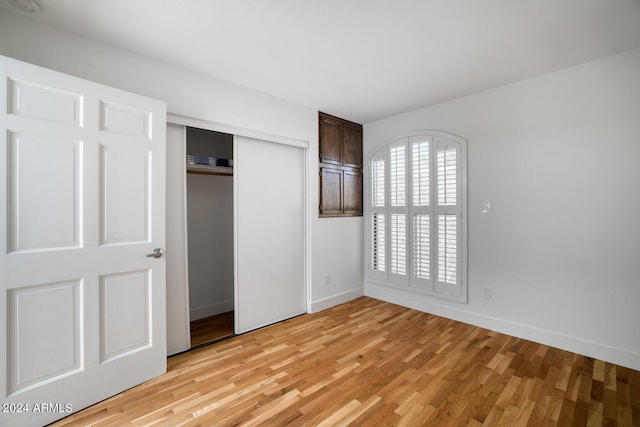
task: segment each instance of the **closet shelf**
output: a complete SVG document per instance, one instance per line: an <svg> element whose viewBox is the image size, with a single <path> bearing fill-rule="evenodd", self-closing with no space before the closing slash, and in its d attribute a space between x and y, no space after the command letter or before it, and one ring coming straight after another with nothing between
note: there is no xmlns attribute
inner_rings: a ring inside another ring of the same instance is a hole
<svg viewBox="0 0 640 427"><path fill-rule="evenodd" d="M186 169L187 173L197 174L220 175L233 175L233 167L218 166L198 165L187 165Z"/></svg>

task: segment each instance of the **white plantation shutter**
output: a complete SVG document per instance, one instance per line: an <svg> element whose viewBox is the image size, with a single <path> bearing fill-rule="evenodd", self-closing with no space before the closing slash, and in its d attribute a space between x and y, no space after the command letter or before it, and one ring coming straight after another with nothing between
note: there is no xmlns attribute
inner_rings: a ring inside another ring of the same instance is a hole
<svg viewBox="0 0 640 427"><path fill-rule="evenodd" d="M411 238L411 276L409 284L411 288L424 291L429 291L433 290L432 279L432 253L436 253L432 249L432 199L432 173L433 169L431 163L433 156L431 152L433 148L432 138L425 136L417 136L409 138L411 157L410 185L412 197L409 209L412 219Z"/></svg>
<svg viewBox="0 0 640 427"><path fill-rule="evenodd" d="M460 188L461 170L459 166L461 154L460 145L446 139L438 138L436 142L436 188L437 193L435 211L438 217L436 234L437 260L435 267L437 272L434 287L436 293L454 297L462 297L462 288L460 271L461 261L461 234L459 230L459 225L462 211L460 206L461 194Z"/></svg>
<svg viewBox="0 0 640 427"><path fill-rule="evenodd" d="M391 206L398 207L405 206L406 202L406 146L402 144L400 145L392 146L390 152L390 184L391 196L390 198Z"/></svg>
<svg viewBox="0 0 640 427"><path fill-rule="evenodd" d="M457 156L458 158L456 147L442 143L438 143L437 158L437 179L438 205L443 206L448 206L457 205Z"/></svg>
<svg viewBox="0 0 640 427"><path fill-rule="evenodd" d="M417 133L391 143L379 150L370 160L370 199L367 203L370 239L369 277L379 282L408 288L414 291L466 302L466 220L462 220L466 212L466 145L463 139L444 133L432 131L423 134Z"/></svg>
<svg viewBox="0 0 640 427"><path fill-rule="evenodd" d="M403 276L406 275L407 258L406 257L406 214L391 214L391 273Z"/></svg>
<svg viewBox="0 0 640 427"><path fill-rule="evenodd" d="M458 260L457 245L457 215L438 215L438 281L449 284L457 284L457 264Z"/></svg>
<svg viewBox="0 0 640 427"><path fill-rule="evenodd" d="M413 217L413 240L412 244L413 266L413 277L417 279L429 280L431 275L430 256L431 252L430 231L430 214L415 214Z"/></svg>
<svg viewBox="0 0 640 427"><path fill-rule="evenodd" d="M372 239L371 243L372 247L371 255L371 269L383 272L386 271L385 240L385 215L380 213L374 213L372 223Z"/></svg>
<svg viewBox="0 0 640 427"><path fill-rule="evenodd" d="M386 191L386 183L385 156L379 156L370 160L370 191L371 199L369 216L371 237L370 242L369 269L374 275L378 274L380 278L386 278L387 266L387 249L386 244L387 240L386 214L386 202L387 198Z"/></svg>
<svg viewBox="0 0 640 427"><path fill-rule="evenodd" d="M413 195L412 206L430 206L430 163L430 140L421 138L412 142L412 191Z"/></svg>
<svg viewBox="0 0 640 427"><path fill-rule="evenodd" d="M385 172L384 168L385 162L381 159L377 159L371 162L372 195L371 193L372 201L372 205L375 207L385 207Z"/></svg>
<svg viewBox="0 0 640 427"><path fill-rule="evenodd" d="M407 189L408 185L407 180L407 147L406 140L402 140L390 146L389 153L389 205L390 223L389 230L390 234L389 238L390 258L389 281L395 284L404 285L408 284L407 265L408 267L407 253L408 249L407 244Z"/></svg>

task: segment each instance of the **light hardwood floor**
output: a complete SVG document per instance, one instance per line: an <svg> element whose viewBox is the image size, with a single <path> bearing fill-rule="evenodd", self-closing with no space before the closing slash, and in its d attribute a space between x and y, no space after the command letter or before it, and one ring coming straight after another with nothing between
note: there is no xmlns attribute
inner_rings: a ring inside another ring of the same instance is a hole
<svg viewBox="0 0 640 427"><path fill-rule="evenodd" d="M197 347L201 345L229 337L234 335L234 311L224 313L190 322L191 347Z"/></svg>
<svg viewBox="0 0 640 427"><path fill-rule="evenodd" d="M378 426L421 425L589 426L640 426L640 372L583 356L368 298L363 298L311 315L305 315L169 359L166 374L58 422L55 426L85 426L158 425L163 426L298 425L319 426L348 424Z"/></svg>

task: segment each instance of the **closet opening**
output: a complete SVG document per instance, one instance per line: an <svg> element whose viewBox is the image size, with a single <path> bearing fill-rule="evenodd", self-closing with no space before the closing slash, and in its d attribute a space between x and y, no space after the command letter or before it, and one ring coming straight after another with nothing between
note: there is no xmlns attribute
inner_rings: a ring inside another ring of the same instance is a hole
<svg viewBox="0 0 640 427"><path fill-rule="evenodd" d="M233 135L199 128L186 127L186 138L187 247L188 255L189 309L191 348L197 347L224 339L234 335L234 245L233 184Z"/></svg>

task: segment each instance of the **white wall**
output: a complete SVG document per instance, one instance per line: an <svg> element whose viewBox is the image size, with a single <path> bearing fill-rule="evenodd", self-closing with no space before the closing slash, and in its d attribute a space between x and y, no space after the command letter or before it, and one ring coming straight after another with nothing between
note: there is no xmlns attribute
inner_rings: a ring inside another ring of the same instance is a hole
<svg viewBox="0 0 640 427"><path fill-rule="evenodd" d="M367 294L449 317L640 369L640 308L640 225L638 219L640 201L640 49L582 65L364 125L365 159L381 146L403 132L425 129L434 129L453 133L468 139L468 271L469 301L467 305L393 291L367 283L365 289ZM482 216L481 209L484 200L492 201L493 213ZM492 299L482 299L484 287L492 288Z"/></svg>
<svg viewBox="0 0 640 427"><path fill-rule="evenodd" d="M351 262L361 257L362 219L321 219L317 218L318 196L317 160L318 156L318 134L317 111L252 90L137 55L45 26L23 18L20 14L3 11L0 14L0 54L108 85L165 101L169 112L195 118L306 141L310 145L309 182L312 266L311 277L311 308L317 310L363 293L362 263ZM329 285L322 285L324 272L330 272L333 282ZM182 209L177 205L170 205L168 209Z"/></svg>
<svg viewBox="0 0 640 427"><path fill-rule="evenodd" d="M317 218L318 208L318 203L312 206L312 214L315 219L313 238L314 242L312 263L313 267L312 311L318 311L363 295L363 273L362 269L363 259L363 217L343 218ZM329 284L324 283L325 274L329 274ZM317 193L318 184L310 188ZM346 267L358 265L356 269Z"/></svg>
<svg viewBox="0 0 640 427"><path fill-rule="evenodd" d="M233 310L234 300L234 275L233 202L233 177L196 174L187 174L187 201L189 292L190 321L196 320Z"/></svg>

